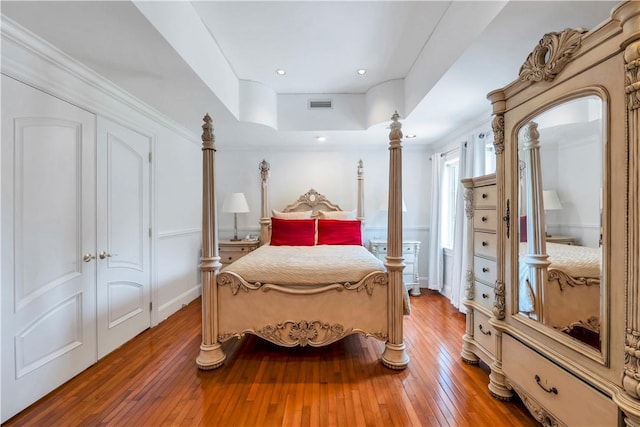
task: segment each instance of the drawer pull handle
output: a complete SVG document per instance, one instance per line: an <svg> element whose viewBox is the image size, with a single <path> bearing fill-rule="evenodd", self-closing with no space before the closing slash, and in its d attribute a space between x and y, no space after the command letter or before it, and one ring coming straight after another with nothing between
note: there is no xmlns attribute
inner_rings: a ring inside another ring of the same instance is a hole
<svg viewBox="0 0 640 427"><path fill-rule="evenodd" d="M229 255L228 260L232 260L233 258L234 257L230 256Z"/></svg>
<svg viewBox="0 0 640 427"><path fill-rule="evenodd" d="M488 246L488 242L486 241L482 241L482 246L484 247Z"/></svg>
<svg viewBox="0 0 640 427"><path fill-rule="evenodd" d="M488 194L486 193L482 193L482 198L484 199L488 198Z"/></svg>
<svg viewBox="0 0 640 427"><path fill-rule="evenodd" d="M480 332L484 334L484 335L491 336L491 332L490 330L486 331L483 329L483 325L481 324L480 323L478 327L480 331Z"/></svg>
<svg viewBox="0 0 640 427"><path fill-rule="evenodd" d="M483 267L482 270L482 272L487 273L485 272L489 272L489 268L485 267Z"/></svg>
<svg viewBox="0 0 640 427"><path fill-rule="evenodd" d="M489 295L485 293L482 293L482 298L484 299L488 299L489 297Z"/></svg>
<svg viewBox="0 0 640 427"><path fill-rule="evenodd" d="M556 387L553 387L549 388L542 384L539 375L535 375L534 379L535 379L537 383L545 392L550 393L557 395L558 393L558 391Z"/></svg>
<svg viewBox="0 0 640 427"><path fill-rule="evenodd" d="M482 222L486 222L488 221L488 217L484 216L482 218L481 216L481 220Z"/></svg>

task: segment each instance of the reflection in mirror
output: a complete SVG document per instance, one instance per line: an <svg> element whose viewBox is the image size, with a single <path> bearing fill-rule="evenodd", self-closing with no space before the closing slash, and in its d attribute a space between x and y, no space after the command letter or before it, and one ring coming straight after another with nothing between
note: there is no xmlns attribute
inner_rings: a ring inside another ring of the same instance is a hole
<svg viewBox="0 0 640 427"><path fill-rule="evenodd" d="M600 329L602 299L601 284L601 227L603 144L602 102L598 96L586 96L563 103L543 112L521 127L518 132L519 174L519 239L520 243L518 301L518 312L598 350L602 348Z"/></svg>

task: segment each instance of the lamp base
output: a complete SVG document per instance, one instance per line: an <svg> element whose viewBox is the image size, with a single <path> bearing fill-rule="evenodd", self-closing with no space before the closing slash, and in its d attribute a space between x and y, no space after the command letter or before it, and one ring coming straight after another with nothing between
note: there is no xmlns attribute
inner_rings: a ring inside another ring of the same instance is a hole
<svg viewBox="0 0 640 427"><path fill-rule="evenodd" d="M237 241L241 241L242 239L235 237L233 238L231 238L230 241L235 241L233 242Z"/></svg>

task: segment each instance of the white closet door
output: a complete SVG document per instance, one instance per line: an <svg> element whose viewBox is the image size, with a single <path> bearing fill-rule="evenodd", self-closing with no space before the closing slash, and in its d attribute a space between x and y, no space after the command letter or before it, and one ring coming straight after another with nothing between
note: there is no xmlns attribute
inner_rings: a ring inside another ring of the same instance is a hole
<svg viewBox="0 0 640 427"><path fill-rule="evenodd" d="M150 138L118 124L99 117L97 122L98 132L97 193L98 206L97 215L97 243L98 359L103 357L150 326L150 270L149 203L150 169L149 164Z"/></svg>
<svg viewBox="0 0 640 427"><path fill-rule="evenodd" d="M4 421L97 361L95 318L96 239L95 230L95 115L2 75L2 234L2 284L1 288L2 320L2 416Z"/></svg>

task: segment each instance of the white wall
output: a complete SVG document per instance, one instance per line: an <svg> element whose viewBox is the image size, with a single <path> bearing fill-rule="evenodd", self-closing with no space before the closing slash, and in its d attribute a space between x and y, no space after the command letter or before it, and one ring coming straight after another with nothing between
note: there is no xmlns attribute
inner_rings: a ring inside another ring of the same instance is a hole
<svg viewBox="0 0 640 427"><path fill-rule="evenodd" d="M550 234L566 235L576 238L579 244L591 247L598 247L600 234L600 192L603 185L602 164L603 148L598 134L594 136L570 141L560 141L549 148L541 150L541 159L543 179L543 186L545 190L556 190L562 206L562 210L546 212L547 230Z"/></svg>

